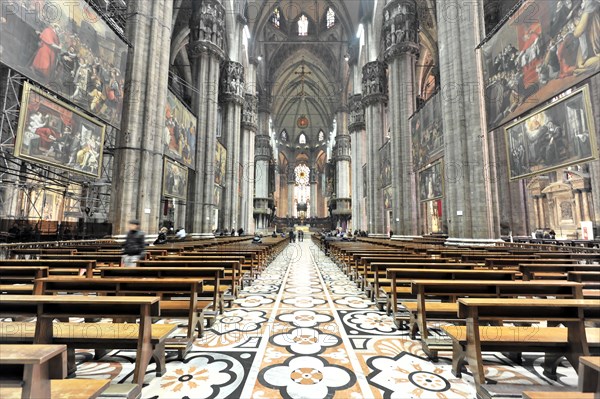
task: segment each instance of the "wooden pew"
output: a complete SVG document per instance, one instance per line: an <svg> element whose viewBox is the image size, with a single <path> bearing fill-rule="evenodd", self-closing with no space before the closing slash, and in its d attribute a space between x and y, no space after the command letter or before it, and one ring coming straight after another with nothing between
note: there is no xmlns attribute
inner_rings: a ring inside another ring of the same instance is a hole
<svg viewBox="0 0 600 399"><path fill-rule="evenodd" d="M203 277L185 278L133 278L129 277L111 278L107 277L101 278L86 279L67 277L57 277L36 279L34 294L41 295L65 293L70 294L92 294L114 296L143 296L148 295L160 298L161 317L186 318L188 331L185 339L173 338L166 339L166 348L178 351L180 360L191 350L197 326L199 331L199 337L203 336L204 326L204 315L207 308L213 305L212 298L202 299L203 289L203 279L214 279L221 271L216 272L206 269Z"/></svg>
<svg viewBox="0 0 600 399"><path fill-rule="evenodd" d="M494 270L475 270L464 264L441 264L433 265L431 270L427 267L414 268L408 267L404 268L403 265L394 264L386 266L387 277L391 285L380 287L385 293L388 299L388 306L397 322L405 320L404 318L396 319L398 310L397 306L399 298L416 298L417 296L412 292L411 281L416 279L421 280L427 279L438 280L492 280L511 281L516 279L516 271ZM421 264L416 264L415 266L421 266ZM380 266L377 263L372 265Z"/></svg>
<svg viewBox="0 0 600 399"><path fill-rule="evenodd" d="M380 294L384 294L382 300L386 303L390 303L388 295L393 291L391 290L392 280L386 272L391 269L409 269L432 270L442 271L471 270L480 267L477 263L446 263L440 262L436 259L421 259L416 262L412 260L405 262L386 263L378 262L370 263L371 274L366 277L367 284L373 286L372 295L373 300L380 300ZM514 276L515 273L505 273L487 274L497 276ZM409 283L405 281L405 285L409 287ZM405 293L411 293L408 289ZM405 272L404 276L409 276Z"/></svg>
<svg viewBox="0 0 600 399"><path fill-rule="evenodd" d="M5 266L0 268L0 294L31 294L33 291L33 281L38 278L48 277L48 267L42 266L13 266L15 267Z"/></svg>
<svg viewBox="0 0 600 399"><path fill-rule="evenodd" d="M518 299L460 298L458 302L458 319L466 319L466 326L451 326L443 328L453 341L453 371L457 373L466 357L475 383L478 397L490 398L499 392L507 394L507 387L502 384L486 384L481 353L483 351L506 352L546 352L545 366L548 366L549 354L564 355L574 368L578 369L580 355L589 355L588 338L584 323L587 319L596 321L600 319L600 300L564 299ZM500 322L504 320L537 320L563 324L567 327L541 327L537 326L527 327L480 326L480 321ZM513 389L523 391L523 386L515 385Z"/></svg>
<svg viewBox="0 0 600 399"><path fill-rule="evenodd" d="M0 384L1 388L10 387L22 388L22 398L50 398L50 379L64 379L67 374L67 354L65 345L9 345L3 344L0 349ZM6 397L4 393L0 397Z"/></svg>
<svg viewBox="0 0 600 399"><path fill-rule="evenodd" d="M0 269L6 267L47 267L50 275L64 273L77 275L83 272L85 276L89 278L93 277L93 273L97 263L93 260L62 260L56 259L54 260L0 260Z"/></svg>
<svg viewBox="0 0 600 399"><path fill-rule="evenodd" d="M40 260L60 260L65 261L65 259L69 260L78 261L86 260L95 262L99 265L110 266L120 266L122 259L122 254L105 254L97 253L99 254L81 255L76 253L66 258L64 255L40 255Z"/></svg>
<svg viewBox="0 0 600 399"><path fill-rule="evenodd" d="M520 264L524 264L543 263L548 265L553 264L565 264L578 263L578 261L574 259L545 259L534 257L536 258L510 257L494 257L492 258L486 258L485 262L485 266L489 268L518 268Z"/></svg>
<svg viewBox="0 0 600 399"><path fill-rule="evenodd" d="M62 399L71 399L80 398L93 399L98 398L111 384L111 379L76 379L50 380L50 392L49 396L43 396L31 397L37 399L41 398ZM3 399L23 399L22 388L8 388L0 387L0 397Z"/></svg>
<svg viewBox="0 0 600 399"><path fill-rule="evenodd" d="M589 271L600 272L600 264L595 265L591 264L565 263L565 264L532 263L530 264L519 264L519 269L523 274L523 280L531 280L535 278L539 278L545 274L551 274L551 278L555 278L567 277L566 273L570 271Z"/></svg>
<svg viewBox="0 0 600 399"><path fill-rule="evenodd" d="M583 356L579 358L580 363L579 368L579 382L578 387L581 392L591 392L600 393L600 356Z"/></svg>
<svg viewBox="0 0 600 399"><path fill-rule="evenodd" d="M149 361L154 358L157 364L156 372L160 377L165 371L165 339L177 326L169 324L151 324L151 318L160 316L159 297L107 297L35 295L0 295L0 317L19 317L23 316L36 317L37 322L0 322L0 341L12 343L32 342L36 344L66 344L69 352L69 371L74 370L74 349L136 349L136 361L132 380L141 387ZM53 319L68 319L69 317L126 319L139 317L139 323L53 323Z"/></svg>
<svg viewBox="0 0 600 399"><path fill-rule="evenodd" d="M220 292L224 289L221 284L221 280L224 276L224 268L199 268L177 267L127 267L117 268L108 267L104 268L99 268L102 278L112 277L149 278L192 278L202 280L203 286L203 293L206 295L211 295L210 299L206 297L200 298L201 301L211 300L211 309L204 308L204 318L208 327L212 325L219 313L223 311L224 307ZM213 277L207 278L205 273L210 273ZM216 290L215 287L222 287Z"/></svg>
<svg viewBox="0 0 600 399"><path fill-rule="evenodd" d="M428 280L420 279L411 281L412 294L418 298L416 303L405 302L401 303L411 314L411 322L415 323L419 332L424 351L431 359L437 359L437 351L450 349L451 341L447 340L430 340L427 328L427 321L432 319L440 321L463 321L456 318L458 307L457 303L427 301L427 298L460 297L480 298L532 297L550 297L576 299L582 299L582 285L577 283L558 281L517 281L481 280L477 281L471 280ZM411 327L411 331L415 330L414 323Z"/></svg>

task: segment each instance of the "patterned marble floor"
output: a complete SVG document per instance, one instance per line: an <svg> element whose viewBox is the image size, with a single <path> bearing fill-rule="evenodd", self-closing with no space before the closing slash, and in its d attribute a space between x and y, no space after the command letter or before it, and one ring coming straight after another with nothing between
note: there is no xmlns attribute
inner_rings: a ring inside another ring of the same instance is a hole
<svg viewBox="0 0 600 399"><path fill-rule="evenodd" d="M251 285L244 289L235 303L201 339L196 340L193 350L182 361L176 360L176 353L168 353L167 373L159 378L154 376L154 364L149 367L142 395L147 399L254 398L437 398L474 398L475 393L469 373L464 373L461 380L451 374L450 353L443 353L436 364L427 360L418 341L410 340L407 331L398 330L390 318L376 308L339 269L307 236L304 242L289 245ZM542 375L540 355L526 355L522 366L517 366L500 354L485 355L487 376L501 382L524 384L552 384ZM115 351L95 363L89 351L80 351L78 355L79 364L77 376L85 378L111 378L118 383L132 381L134 353L130 351ZM571 367L559 367L559 385L576 385L576 375ZM440 334L440 330L432 326L431 334ZM184 334L186 330L180 329L175 334Z"/></svg>

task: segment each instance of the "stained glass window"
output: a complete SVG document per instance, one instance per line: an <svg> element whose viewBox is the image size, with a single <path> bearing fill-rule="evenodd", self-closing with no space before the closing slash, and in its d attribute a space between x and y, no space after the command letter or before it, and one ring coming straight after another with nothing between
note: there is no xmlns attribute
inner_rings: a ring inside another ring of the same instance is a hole
<svg viewBox="0 0 600 399"><path fill-rule="evenodd" d="M295 168L295 179L296 185L301 186L305 186L309 185L310 174L310 170L306 165L303 164L299 165Z"/></svg>
<svg viewBox="0 0 600 399"><path fill-rule="evenodd" d="M331 8L329 8L326 15L326 23L327 29L328 29L332 28L335 24L335 11Z"/></svg>
<svg viewBox="0 0 600 399"><path fill-rule="evenodd" d="M280 12L278 8L275 8L271 16L271 22L275 27L280 28Z"/></svg>
<svg viewBox="0 0 600 399"><path fill-rule="evenodd" d="M318 136L318 141L320 142L324 141L325 137L324 132L321 130L320 129Z"/></svg>
<svg viewBox="0 0 600 399"><path fill-rule="evenodd" d="M308 34L308 19L306 15L302 15L298 21L298 35L301 36L307 36Z"/></svg>
<svg viewBox="0 0 600 399"><path fill-rule="evenodd" d="M306 136L304 133L301 133L299 137L299 144L306 144L307 141Z"/></svg>
<svg viewBox="0 0 600 399"><path fill-rule="evenodd" d="M280 135L280 140L283 142L287 142L288 138L288 136L286 130L283 130Z"/></svg>

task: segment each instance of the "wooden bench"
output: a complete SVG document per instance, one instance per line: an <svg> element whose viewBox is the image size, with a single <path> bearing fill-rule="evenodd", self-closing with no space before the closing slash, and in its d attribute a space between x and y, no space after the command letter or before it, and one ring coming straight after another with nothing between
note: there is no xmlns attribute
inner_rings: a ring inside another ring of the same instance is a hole
<svg viewBox="0 0 600 399"><path fill-rule="evenodd" d="M31 294L33 291L33 281L37 278L48 277L48 267L42 266L16 266L12 267L6 266L4 267L0 267L0 294Z"/></svg>
<svg viewBox="0 0 600 399"><path fill-rule="evenodd" d="M115 268L107 267L105 268L99 268L102 278L113 277L152 278L192 278L202 280L203 286L203 294L211 296L212 309L204 308L204 318L208 327L212 325L219 313L223 311L224 307L220 294L230 286L221 285L221 279L224 278L224 268L199 268L177 267L123 267ZM207 277L208 272L212 277ZM202 302L206 299L201 298Z"/></svg>
<svg viewBox="0 0 600 399"><path fill-rule="evenodd" d="M157 362L156 372L160 377L165 371L165 339L178 326L169 324L151 324L151 318L160 316L159 297L112 297L33 295L0 295L0 317L13 317L30 316L37 317L37 322L0 322L0 341L11 343L66 344L69 352L69 370L74 370L74 349L136 349L136 359L133 380L138 385L142 385L147 367L152 357ZM70 317L81 317L85 319L102 318L125 319L138 318L140 323L53 323L54 319L66 320Z"/></svg>
<svg viewBox="0 0 600 399"><path fill-rule="evenodd" d="M367 283L373 285L373 293L372 298L377 301L378 306L386 303L389 311L394 310L394 302L399 296L404 298L411 297L410 282L409 280L415 278L420 274L425 278L432 278L436 275L440 278L451 277L454 271L462 270L469 271L480 266L473 263L437 263L434 259L428 262L414 263L410 262L404 263L371 263L370 267L373 273L373 279L367 277ZM515 279L515 272L510 271L499 273L491 273L487 271L481 274L481 279ZM466 272L464 276L477 276L473 273ZM428 271L433 271L428 275L423 273ZM390 274L389 270L397 270ZM486 275L486 272L488 277L482 277ZM382 299L380 295L384 295Z"/></svg>
<svg viewBox="0 0 600 399"><path fill-rule="evenodd" d="M61 277L44 278L36 280L34 294L41 295L64 293L69 294L91 294L115 296L143 296L148 295L160 298L160 317L187 318L187 334L185 339L175 338L169 338L166 342L166 349L178 350L179 358L183 358L191 348L195 336L194 332L198 327L199 337L203 335L206 310L213 305L213 298L202 298L203 290L203 279L213 279L220 273L205 269L205 275L192 278L134 278L130 277L112 278L107 277L88 279Z"/></svg>
<svg viewBox="0 0 600 399"><path fill-rule="evenodd" d="M459 374L465 359L468 363L476 386L478 397L490 398L501 389L505 393L506 386L499 388L502 384L486 384L481 351L507 352L546 352L545 368L564 355L577 371L580 356L589 354L588 339L586 333L598 333L598 328L585 330L584 320L600 320L600 301L575 299L518 299L460 298L458 302L458 319L466 319L466 326L451 326L442 328L453 340L453 372ZM567 327L479 326L480 322L501 322L505 320L537 320L563 324ZM516 385L511 387L522 392L524 387ZM549 353L555 356L549 357Z"/></svg>
<svg viewBox="0 0 600 399"><path fill-rule="evenodd" d="M552 387L552 390L548 391L523 391L521 396L525 399L555 399L559 398L566 399L597 399L597 397L592 393L574 392L576 391L566 390L556 391L556 387ZM524 388L527 389L531 389L534 387Z"/></svg>
<svg viewBox="0 0 600 399"><path fill-rule="evenodd" d="M242 268L242 263L238 260L220 259L205 259L193 257L177 257L184 260L175 260L167 259L161 260L137 261L137 267L158 267L197 268L224 268L224 276L221 280L221 285L231 284L231 298L222 298L230 302L237 298L238 290L241 286ZM226 290L220 291L223 295Z"/></svg>
<svg viewBox="0 0 600 399"><path fill-rule="evenodd" d="M591 392L600 393L600 356L583 356L578 360L580 361L579 370L579 382L578 387L581 392Z"/></svg>
<svg viewBox="0 0 600 399"><path fill-rule="evenodd" d="M67 354L65 345L9 345L3 344L0 350L0 386L22 388L22 398L50 398L50 379L64 379L67 374Z"/></svg>
<svg viewBox="0 0 600 399"><path fill-rule="evenodd" d="M96 266L95 260L60 260L0 260L0 269L4 267L23 267L27 266L32 267L47 267L49 275L58 274L73 274L77 275L82 273L87 277L93 277L93 273Z"/></svg>
<svg viewBox="0 0 600 399"><path fill-rule="evenodd" d="M419 332L424 352L432 359L436 360L438 351L450 349L451 341L444 339L429 339L427 324L428 320L449 321L463 321L457 318L458 304L454 302L438 302L428 301L427 298L449 298L453 299L459 297L481 298L490 297L496 298L517 297L550 297L576 299L582 299L582 285L577 283L558 281L506 281L492 280L488 281L482 280L477 281L471 280L425 280L421 279L411 281L412 294L418 298L416 302L402 302L402 305L410 312L410 329L412 338L416 338L416 331Z"/></svg>
<svg viewBox="0 0 600 399"><path fill-rule="evenodd" d="M62 380L50 380L50 393L46 396L42 396L30 397L33 399L45 398L58 399L77 399L81 398L92 399L98 398L111 384L111 379L64 379ZM22 388L8 388L0 387L0 397L3 399L22 399L27 397L22 394Z"/></svg>
<svg viewBox="0 0 600 399"><path fill-rule="evenodd" d="M48 260L71 261L95 261L98 265L111 266L120 266L122 259L122 254L102 254L102 253L86 255L80 255L76 253L67 257L64 255L40 255L40 260Z"/></svg>
<svg viewBox="0 0 600 399"><path fill-rule="evenodd" d="M523 280L531 280L537 278L542 278L546 277L555 278L564 278L567 276L567 272L572 271L593 271L600 272L600 265L571 263L561 264L535 263L531 264L519 264L519 269L523 274Z"/></svg>

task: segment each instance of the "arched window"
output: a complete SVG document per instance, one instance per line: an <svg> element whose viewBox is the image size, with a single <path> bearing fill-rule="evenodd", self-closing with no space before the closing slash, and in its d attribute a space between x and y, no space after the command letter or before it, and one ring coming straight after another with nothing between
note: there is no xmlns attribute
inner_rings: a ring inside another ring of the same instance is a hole
<svg viewBox="0 0 600 399"><path fill-rule="evenodd" d="M306 135L303 133L301 133L298 140L299 144L306 144L307 142Z"/></svg>
<svg viewBox="0 0 600 399"><path fill-rule="evenodd" d="M331 8L329 8L326 15L326 25L327 29L334 27L336 18L335 13L335 11Z"/></svg>
<svg viewBox="0 0 600 399"><path fill-rule="evenodd" d="M309 23L308 19L306 15L302 15L298 21L298 35L301 36L307 36L308 34L308 27Z"/></svg>
<svg viewBox="0 0 600 399"><path fill-rule="evenodd" d="M276 28L280 28L281 26L280 12L278 8L275 8L271 16L271 22Z"/></svg>
<svg viewBox="0 0 600 399"><path fill-rule="evenodd" d="M321 130L320 129L318 136L318 140L319 142L323 142L325 140L325 136L323 131Z"/></svg>
<svg viewBox="0 0 600 399"><path fill-rule="evenodd" d="M284 128L280 134L280 140L283 142L287 142L288 138L288 136L286 131Z"/></svg>

